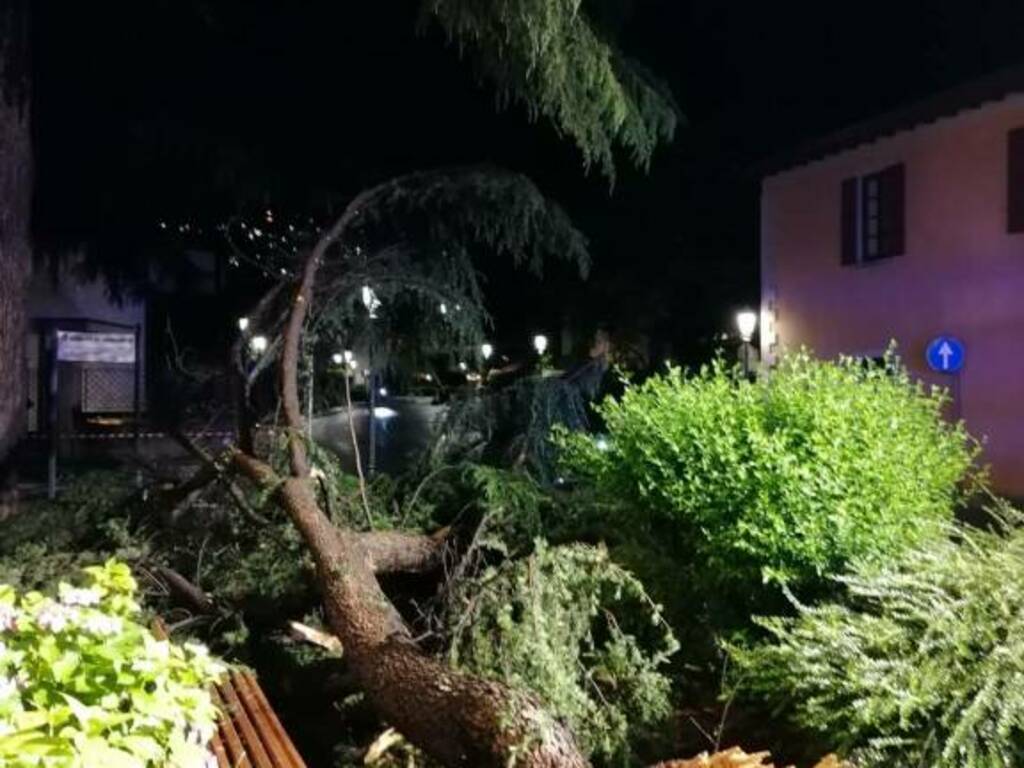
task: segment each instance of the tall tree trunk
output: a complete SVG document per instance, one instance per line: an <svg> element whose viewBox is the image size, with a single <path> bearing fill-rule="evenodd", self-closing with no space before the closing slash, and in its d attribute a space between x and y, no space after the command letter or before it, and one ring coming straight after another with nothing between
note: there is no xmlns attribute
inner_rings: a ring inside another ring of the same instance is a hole
<svg viewBox="0 0 1024 768"><path fill-rule="evenodd" d="M29 115L28 0L4 0L0 5L0 466L24 431L26 422L25 362L26 316L25 295L31 264L30 221L32 190L32 172Z"/></svg>
<svg viewBox="0 0 1024 768"><path fill-rule="evenodd" d="M291 476L282 483L267 465L239 452L234 463L255 482L276 490L277 498L303 536L314 557L329 624L341 642L353 675L382 719L444 765L483 768L585 768L589 763L579 750L572 732L548 713L534 696L457 671L420 651L400 615L382 591L374 570L385 562L381 549L368 545L360 533L335 527L318 505L311 483L297 382L301 337L318 269L329 248L342 239L348 226L357 219L361 208L374 189L355 199L338 222L321 238L306 261L285 327L280 367L281 396L289 440Z"/></svg>

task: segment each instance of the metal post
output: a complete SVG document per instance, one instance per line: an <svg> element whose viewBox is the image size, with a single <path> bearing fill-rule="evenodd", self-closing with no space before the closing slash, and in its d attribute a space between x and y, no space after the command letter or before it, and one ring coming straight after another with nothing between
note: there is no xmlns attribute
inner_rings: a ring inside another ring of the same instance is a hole
<svg viewBox="0 0 1024 768"><path fill-rule="evenodd" d="M952 385L953 396L954 421L960 421L962 418L962 402L961 371L957 371L953 376L953 387Z"/></svg>
<svg viewBox="0 0 1024 768"><path fill-rule="evenodd" d="M52 500L56 497L58 447L59 449L58 398L58 351L57 330L54 326L48 336L49 349L48 360L48 382L47 413L49 433L48 480L47 488L48 498Z"/></svg>
<svg viewBox="0 0 1024 768"><path fill-rule="evenodd" d="M136 463L136 487L142 487L142 476L140 458L141 400L142 379L141 338L142 340L141 324L136 324L134 328L134 365L133 404L133 446Z"/></svg>
<svg viewBox="0 0 1024 768"><path fill-rule="evenodd" d="M369 387L368 442L368 473L371 477L375 474L376 468L376 425L377 421L376 416L376 400L377 392L375 372L371 369L367 378L367 386Z"/></svg>
<svg viewBox="0 0 1024 768"><path fill-rule="evenodd" d="M743 341L743 361L744 377L749 380L750 374L750 353L751 343L748 341Z"/></svg>

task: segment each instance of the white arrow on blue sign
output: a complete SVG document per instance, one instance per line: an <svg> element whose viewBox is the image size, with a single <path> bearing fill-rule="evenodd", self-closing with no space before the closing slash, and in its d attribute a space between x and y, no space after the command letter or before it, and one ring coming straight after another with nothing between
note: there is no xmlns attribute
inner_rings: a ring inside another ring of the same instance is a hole
<svg viewBox="0 0 1024 768"><path fill-rule="evenodd" d="M961 370L964 364L965 352L963 343L954 337L944 335L936 338L927 346L926 358L930 367L937 372L951 374L955 373Z"/></svg>

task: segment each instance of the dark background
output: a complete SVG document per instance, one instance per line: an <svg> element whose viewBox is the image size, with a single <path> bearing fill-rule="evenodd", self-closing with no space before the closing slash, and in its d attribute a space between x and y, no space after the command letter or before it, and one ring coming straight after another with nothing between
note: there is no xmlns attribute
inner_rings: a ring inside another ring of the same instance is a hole
<svg viewBox="0 0 1024 768"><path fill-rule="evenodd" d="M686 118L673 143L658 150L649 172L632 168L623 156L615 187L597 173L585 174L578 151L543 121L531 125L521 107L497 113L493 94L435 28L416 32L417 4L411 0L270 0L207 2L41 0L34 5L35 121L38 181L35 228L45 250L57 251L82 242L109 267L129 274L149 248L159 246L158 221L212 221L259 204L298 210L345 197L388 176L438 165L489 162L526 173L566 208L591 241L595 267L587 285L557 270L542 283L511 275L499 267L486 267L498 339L522 339L538 327L554 331L566 314L582 329L598 323L645 334L684 361L706 354L714 334L730 330L733 310L758 299L757 168L774 152L1018 60L1024 40L1024 2L987 2L729 3L718 0L641 0L603 3L600 11L623 49L668 82Z"/></svg>

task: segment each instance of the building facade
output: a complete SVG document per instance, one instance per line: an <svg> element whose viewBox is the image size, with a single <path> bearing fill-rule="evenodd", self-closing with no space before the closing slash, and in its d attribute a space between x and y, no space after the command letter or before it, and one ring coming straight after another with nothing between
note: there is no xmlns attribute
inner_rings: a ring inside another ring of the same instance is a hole
<svg viewBox="0 0 1024 768"><path fill-rule="evenodd" d="M1024 497L1024 75L1009 71L843 132L784 160L762 181L761 224L762 296L762 358L769 362L783 350L806 346L822 358L844 354L878 358L893 340L906 366L922 380L947 387L954 399L953 411L984 444L983 460L990 465L995 489L1014 497ZM929 343L945 334L960 340L965 351L963 368L956 374L936 372L925 359Z"/></svg>

